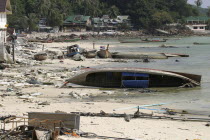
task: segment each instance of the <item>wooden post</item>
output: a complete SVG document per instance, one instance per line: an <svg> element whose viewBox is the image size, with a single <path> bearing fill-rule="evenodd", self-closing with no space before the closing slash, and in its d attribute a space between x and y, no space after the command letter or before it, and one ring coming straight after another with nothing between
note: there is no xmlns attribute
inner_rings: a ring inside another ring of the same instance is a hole
<svg viewBox="0 0 210 140"><path fill-rule="evenodd" d="M107 44L107 49L105 50L109 50L109 44Z"/></svg>
<svg viewBox="0 0 210 140"><path fill-rule="evenodd" d="M24 119L24 126L25 124L25 117Z"/></svg>
<svg viewBox="0 0 210 140"><path fill-rule="evenodd" d="M14 122L12 122L12 129L14 129Z"/></svg>
<svg viewBox="0 0 210 140"><path fill-rule="evenodd" d="M12 48L13 52L12 50L13 54L12 52L13 58L13 63L15 63L15 53L14 44L15 42L13 38L12 44Z"/></svg>
<svg viewBox="0 0 210 140"><path fill-rule="evenodd" d="M54 121L54 123L54 130L55 132L55 128L56 126Z"/></svg>
<svg viewBox="0 0 210 140"><path fill-rule="evenodd" d="M108 49L109 51L109 45L108 43L107 48L105 51L105 56L106 54L105 58L108 58L109 56Z"/></svg>
<svg viewBox="0 0 210 140"><path fill-rule="evenodd" d="M6 125L4 120L4 131L5 129L5 125Z"/></svg>
<svg viewBox="0 0 210 140"><path fill-rule="evenodd" d="M93 43L93 49L95 49L95 43Z"/></svg>

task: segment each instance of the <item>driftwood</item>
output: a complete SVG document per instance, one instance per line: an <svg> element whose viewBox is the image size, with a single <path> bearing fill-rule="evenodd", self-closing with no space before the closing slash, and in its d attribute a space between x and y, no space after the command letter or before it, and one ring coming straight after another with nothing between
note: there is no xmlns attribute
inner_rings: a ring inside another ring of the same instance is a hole
<svg viewBox="0 0 210 140"><path fill-rule="evenodd" d="M210 118L204 117L194 117L180 116L180 114L178 115L169 115L171 114L175 114L175 112L168 112L168 114L154 115L153 113L151 114L143 113L138 111L133 114L124 114L110 113L106 113L103 111L99 112L101 113L96 113L86 112L88 113L80 112L70 112L72 113L79 114L81 116L99 117L109 117L124 118L128 118L128 116L132 119L142 118L149 119L165 119L170 120L185 121L189 121L206 122L210 122Z"/></svg>
<svg viewBox="0 0 210 140"><path fill-rule="evenodd" d="M133 140L135 139L125 138L119 138L115 137L101 136L96 135L98 134L92 133L83 133L82 132L81 137L90 138L94 138L107 139L121 140Z"/></svg>
<svg viewBox="0 0 210 140"><path fill-rule="evenodd" d="M43 52L42 52L35 54L34 57L35 60L42 61L47 59L47 53Z"/></svg>

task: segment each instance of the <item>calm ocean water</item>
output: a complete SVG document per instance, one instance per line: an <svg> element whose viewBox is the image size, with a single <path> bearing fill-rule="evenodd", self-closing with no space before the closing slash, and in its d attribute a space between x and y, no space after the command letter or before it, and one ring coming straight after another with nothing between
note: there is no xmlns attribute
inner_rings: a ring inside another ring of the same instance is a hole
<svg viewBox="0 0 210 140"><path fill-rule="evenodd" d="M181 109L190 110L210 115L210 45L194 45L193 42L206 43L210 43L210 37L180 37L179 36L180 40L170 39L166 42L152 43L133 43L127 44L121 43L117 40L101 40L96 42L96 44L110 44L110 51L114 51L153 52L183 53L188 55L191 57L186 57L178 58L180 57L165 59L167 60L155 60L149 63L129 61L129 63L112 63L102 66L105 67L130 67L149 68L182 72L190 73L195 74L202 75L201 87L191 88L158 88L154 89L159 91L158 92L146 93L140 93L138 89L131 91L126 91L123 89L116 90L117 94L106 96L100 96L93 99L95 101L100 101L106 99L122 99L126 102L139 105L145 104L166 103L170 103L161 107L168 107L177 109ZM162 44L174 46L179 48L164 48L156 47ZM112 47L112 45L116 45L118 47ZM179 62L174 61L179 59ZM102 67L101 65L97 67Z"/></svg>

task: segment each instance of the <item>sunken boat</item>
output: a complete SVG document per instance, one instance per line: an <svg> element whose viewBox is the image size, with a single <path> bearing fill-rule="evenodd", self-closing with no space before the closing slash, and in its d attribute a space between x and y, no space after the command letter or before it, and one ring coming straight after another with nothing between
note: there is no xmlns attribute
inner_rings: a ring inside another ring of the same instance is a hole
<svg viewBox="0 0 210 140"><path fill-rule="evenodd" d="M168 71L159 70L142 68L109 68L93 69L90 68L82 70L77 75L72 78L68 79L65 84L69 83L86 86L100 87L115 88L141 88L160 87L181 87L179 86L187 87L191 87L200 86L201 76L199 75L184 73Z"/></svg>
<svg viewBox="0 0 210 140"><path fill-rule="evenodd" d="M203 43L195 42L192 44L197 45L210 45L210 43Z"/></svg>
<svg viewBox="0 0 210 140"><path fill-rule="evenodd" d="M120 43L146 43L159 42L165 42L168 40L166 39L161 39L163 40L159 39L146 39L148 38L141 40L126 40L128 41L124 40L120 40Z"/></svg>
<svg viewBox="0 0 210 140"><path fill-rule="evenodd" d="M167 59L168 57L163 53L147 52L113 52L112 54L112 58L123 59L141 59L147 57L145 58L154 59Z"/></svg>
<svg viewBox="0 0 210 140"><path fill-rule="evenodd" d="M120 43L148 43L148 41L136 40L132 40L126 41L127 40L123 41L120 41Z"/></svg>

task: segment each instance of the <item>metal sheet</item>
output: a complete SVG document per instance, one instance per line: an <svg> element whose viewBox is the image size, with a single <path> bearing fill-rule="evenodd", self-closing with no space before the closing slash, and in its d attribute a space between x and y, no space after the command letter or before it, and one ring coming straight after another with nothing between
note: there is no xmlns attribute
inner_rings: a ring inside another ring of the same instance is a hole
<svg viewBox="0 0 210 140"><path fill-rule="evenodd" d="M45 127L53 130L55 127L59 127L60 124L59 121L61 121L65 126L66 127L72 129L78 129L79 131L80 121L80 116L75 114L56 113L42 112L30 112L28 113L29 119L29 125L34 126L43 126ZM58 123L47 123L48 122L52 122L54 121L58 121L58 122ZM47 122L45 123L43 122Z"/></svg>
<svg viewBox="0 0 210 140"><path fill-rule="evenodd" d="M149 74L141 73L132 73L128 72L124 72L123 71L122 76L128 76L141 77L149 77Z"/></svg>
<svg viewBox="0 0 210 140"><path fill-rule="evenodd" d="M128 88L148 88L149 86L149 80L124 80L122 81L123 87Z"/></svg>

